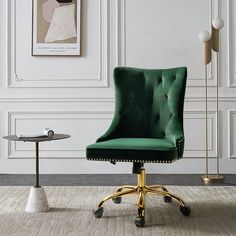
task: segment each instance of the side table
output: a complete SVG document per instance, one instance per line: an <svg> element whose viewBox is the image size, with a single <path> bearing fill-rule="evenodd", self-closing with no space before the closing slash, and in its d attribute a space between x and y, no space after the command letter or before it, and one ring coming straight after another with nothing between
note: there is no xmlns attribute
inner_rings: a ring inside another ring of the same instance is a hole
<svg viewBox="0 0 236 236"><path fill-rule="evenodd" d="M27 138L18 138L18 136L14 135L6 136L2 138L12 141L34 142L35 142L36 148L36 175L35 186L31 187L31 188L26 207L26 212L32 212L30 213L39 212L44 212L49 210L49 206L44 188L40 186L39 179L39 143L41 142L58 140L63 139L70 138L70 135L64 134L55 134L51 137L47 137Z"/></svg>

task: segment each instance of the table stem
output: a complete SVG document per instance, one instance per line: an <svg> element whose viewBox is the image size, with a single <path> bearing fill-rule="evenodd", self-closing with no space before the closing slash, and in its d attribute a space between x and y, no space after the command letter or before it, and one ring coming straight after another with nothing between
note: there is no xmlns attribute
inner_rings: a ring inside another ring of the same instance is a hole
<svg viewBox="0 0 236 236"><path fill-rule="evenodd" d="M39 142L36 142L36 183L35 187L38 188L40 187L39 182Z"/></svg>

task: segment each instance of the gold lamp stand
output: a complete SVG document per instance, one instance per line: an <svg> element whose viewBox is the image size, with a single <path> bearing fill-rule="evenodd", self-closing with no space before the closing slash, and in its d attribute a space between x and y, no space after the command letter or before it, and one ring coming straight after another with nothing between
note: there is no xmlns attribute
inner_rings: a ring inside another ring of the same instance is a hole
<svg viewBox="0 0 236 236"><path fill-rule="evenodd" d="M205 31L200 32L199 36L200 42L201 40L204 44L204 49L205 59L204 63L205 67L205 135L206 154L205 152L206 158L206 174L202 176L201 177L203 182L207 184L207 183L212 182L218 182L223 181L224 177L224 176L219 174L220 170L219 165L219 153L220 155L219 146L219 31L224 25L224 20L219 17L217 17L212 23L212 38L209 32ZM211 61L212 55L211 57L212 51L213 50L216 54L216 124L216 147L217 145L216 152L216 174L210 175L209 176L208 165L209 158L208 153L208 86L207 79L208 75L207 70L207 66Z"/></svg>

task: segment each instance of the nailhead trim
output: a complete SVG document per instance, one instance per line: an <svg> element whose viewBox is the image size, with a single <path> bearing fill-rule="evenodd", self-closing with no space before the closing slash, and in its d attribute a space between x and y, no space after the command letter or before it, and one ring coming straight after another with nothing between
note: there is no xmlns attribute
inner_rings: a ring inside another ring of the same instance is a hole
<svg viewBox="0 0 236 236"><path fill-rule="evenodd" d="M119 159L114 158L116 159L105 158L107 159L101 158L93 158L89 157L91 158L87 158L87 160L103 161L107 161L120 162L137 162L141 163L139 162L154 163L173 163L170 161L160 161L156 160L152 161L146 160L135 160Z"/></svg>
<svg viewBox="0 0 236 236"><path fill-rule="evenodd" d="M177 141L177 147L178 155L180 158L181 153L181 149L182 143L184 140L184 138L182 138Z"/></svg>

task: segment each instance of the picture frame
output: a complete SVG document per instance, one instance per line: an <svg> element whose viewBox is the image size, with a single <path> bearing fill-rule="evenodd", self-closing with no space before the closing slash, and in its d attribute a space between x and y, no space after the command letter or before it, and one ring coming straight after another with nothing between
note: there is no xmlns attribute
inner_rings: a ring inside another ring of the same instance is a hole
<svg viewBox="0 0 236 236"><path fill-rule="evenodd" d="M32 56L80 56L80 20L81 0L33 0L32 9Z"/></svg>

